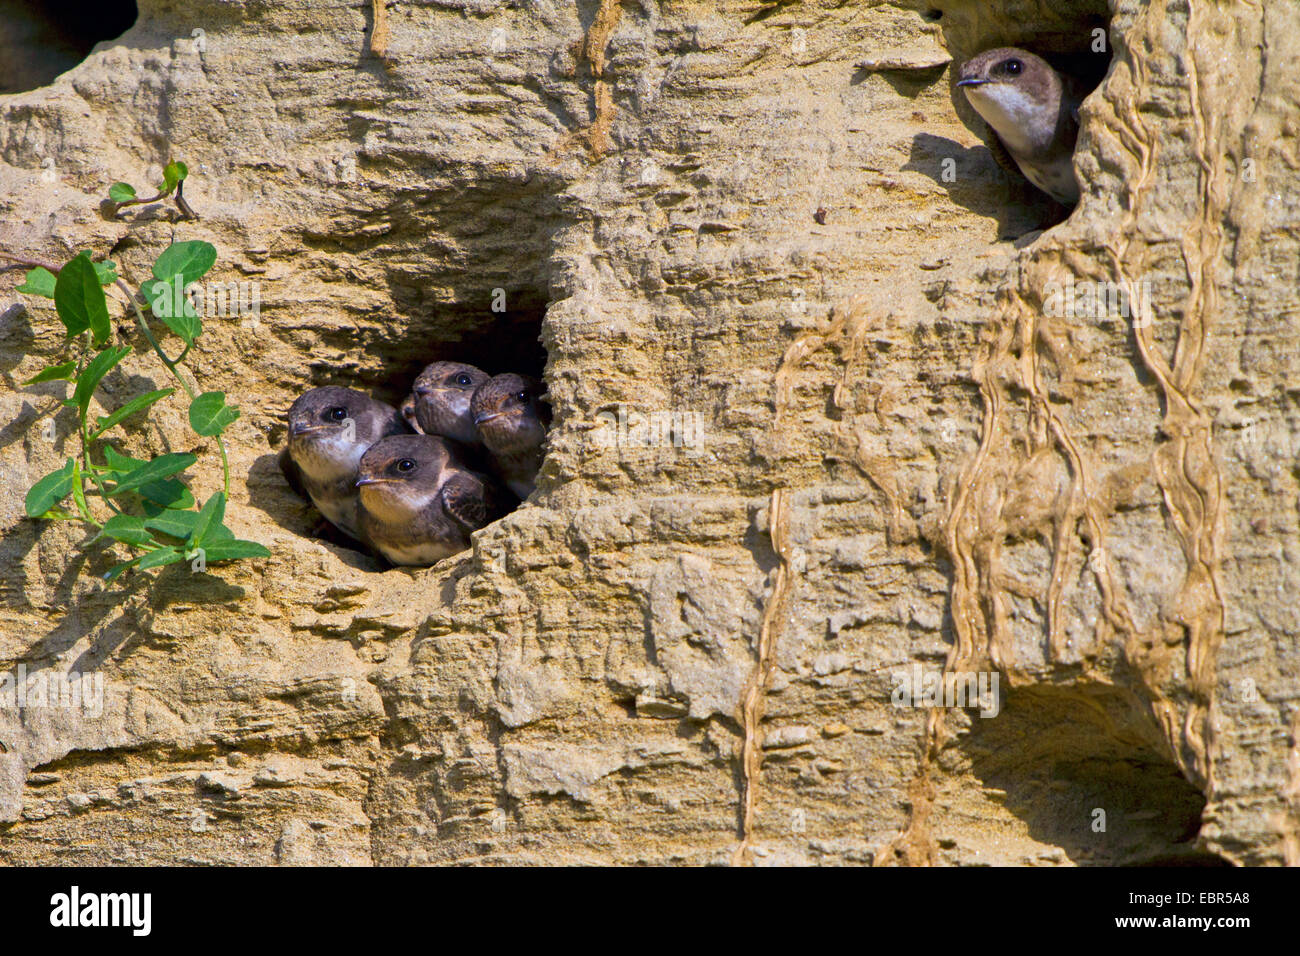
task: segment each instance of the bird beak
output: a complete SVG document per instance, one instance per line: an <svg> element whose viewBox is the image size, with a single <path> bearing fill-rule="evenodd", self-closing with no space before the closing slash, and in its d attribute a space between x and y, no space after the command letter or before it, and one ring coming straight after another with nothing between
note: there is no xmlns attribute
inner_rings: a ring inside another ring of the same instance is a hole
<svg viewBox="0 0 1300 956"><path fill-rule="evenodd" d="M290 429L290 435L297 436L321 430L326 426L318 425L311 425L300 422L292 425Z"/></svg>
<svg viewBox="0 0 1300 956"><path fill-rule="evenodd" d="M959 80L955 85L960 87L967 86L977 86L986 84L988 80L981 78L973 77L975 78L967 78Z"/></svg>
<svg viewBox="0 0 1300 956"><path fill-rule="evenodd" d="M374 484L390 482L392 480L378 477L361 477L355 483L355 487L361 487Z"/></svg>
<svg viewBox="0 0 1300 956"><path fill-rule="evenodd" d="M481 414L475 418L475 425L481 425L496 419L502 416L503 412L494 412L490 413L485 413Z"/></svg>
<svg viewBox="0 0 1300 956"><path fill-rule="evenodd" d="M427 396L433 391L429 387L423 386L416 386L413 390L415 395L422 398Z"/></svg>

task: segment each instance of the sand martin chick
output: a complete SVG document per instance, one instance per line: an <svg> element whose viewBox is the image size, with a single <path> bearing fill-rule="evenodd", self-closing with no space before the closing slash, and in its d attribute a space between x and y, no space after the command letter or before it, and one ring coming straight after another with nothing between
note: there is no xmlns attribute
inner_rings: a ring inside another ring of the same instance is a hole
<svg viewBox="0 0 1300 956"><path fill-rule="evenodd" d="M489 375L474 366L462 363L440 361L428 365L415 380L413 391L415 414L421 431L427 434L450 438L468 445L481 444L470 407L475 390L489 380Z"/></svg>
<svg viewBox="0 0 1300 956"><path fill-rule="evenodd" d="M413 432L420 433L425 433L419 424L416 412L416 401L414 393L407 396L399 407L399 412L410 427Z"/></svg>
<svg viewBox="0 0 1300 956"><path fill-rule="evenodd" d="M1081 195L1072 162L1078 129L1078 109L1082 98L1073 81L1058 74L1045 60L1022 49L1005 47L985 51L961 65L956 86L962 88L970 104L987 123L1020 171L1033 185L1063 205L1074 206Z"/></svg>
<svg viewBox="0 0 1300 956"><path fill-rule="evenodd" d="M361 527L367 541L393 564L427 566L469 548L469 534L500 515L493 480L466 468L457 458L449 441L432 435L398 435L379 440L362 456L356 485L359 490Z"/></svg>
<svg viewBox="0 0 1300 956"><path fill-rule="evenodd" d="M288 443L280 457L280 463L291 485L311 499L318 509L332 524L361 541L356 483L359 463L366 449L385 436L408 434L410 430L398 411L389 405L351 389L334 386L314 388L300 396L291 406L288 415Z"/></svg>
<svg viewBox="0 0 1300 956"><path fill-rule="evenodd" d="M541 399L542 385L534 379L511 373L493 376L475 391L471 405L474 421L483 444L490 454L497 471L504 482L522 501L535 490L535 481L543 456L543 446L550 417L548 407Z"/></svg>

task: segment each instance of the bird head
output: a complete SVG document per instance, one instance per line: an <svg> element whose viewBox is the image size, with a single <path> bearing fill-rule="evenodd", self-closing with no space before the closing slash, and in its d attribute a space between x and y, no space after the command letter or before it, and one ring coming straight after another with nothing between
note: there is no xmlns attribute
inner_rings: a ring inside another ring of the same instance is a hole
<svg viewBox="0 0 1300 956"><path fill-rule="evenodd" d="M542 398L542 384L536 380L525 376L509 373L493 377L475 391L471 405L474 423L485 443L492 447L506 447L523 443L539 445L544 440L549 412Z"/></svg>
<svg viewBox="0 0 1300 956"><path fill-rule="evenodd" d="M355 467L365 448L384 435L407 431L406 426L395 409L360 392L339 386L326 386L309 390L293 402L287 416L289 453L299 466L323 477Z"/></svg>
<svg viewBox="0 0 1300 956"><path fill-rule="evenodd" d="M961 65L956 85L962 89L974 109L991 125L1008 147L1028 151L1033 129L1046 124L1048 133L1054 132L1061 99L1061 81L1057 73L1045 60L1030 52L1011 46L984 51Z"/></svg>
<svg viewBox="0 0 1300 956"><path fill-rule="evenodd" d="M363 507L388 520L404 520L427 505L437 494L444 470L452 461L450 449L444 440L436 436L413 434L391 436L381 439L364 452L360 460L356 483Z"/></svg>
<svg viewBox="0 0 1300 956"><path fill-rule="evenodd" d="M436 362L427 366L416 379L413 389L416 417L425 433L448 437L473 444L477 439L470 407L474 391L489 380L489 375L472 365L454 362Z"/></svg>

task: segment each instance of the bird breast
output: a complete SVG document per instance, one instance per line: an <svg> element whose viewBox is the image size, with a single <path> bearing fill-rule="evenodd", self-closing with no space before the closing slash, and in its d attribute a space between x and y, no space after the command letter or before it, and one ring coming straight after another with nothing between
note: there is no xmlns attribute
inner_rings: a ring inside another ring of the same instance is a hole
<svg viewBox="0 0 1300 956"><path fill-rule="evenodd" d="M993 129L1010 152L1024 156L1028 156L1049 148L1055 136L1058 114L1049 111L1018 87L1002 83L988 83L981 86L967 88L967 96L973 107Z"/></svg>

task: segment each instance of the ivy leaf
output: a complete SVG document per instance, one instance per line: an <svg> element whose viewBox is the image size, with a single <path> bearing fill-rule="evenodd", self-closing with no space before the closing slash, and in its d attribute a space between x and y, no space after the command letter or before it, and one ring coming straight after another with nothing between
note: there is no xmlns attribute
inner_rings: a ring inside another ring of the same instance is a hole
<svg viewBox="0 0 1300 956"><path fill-rule="evenodd" d="M153 267L154 281L145 283L142 290L154 313L188 345L192 345L202 330L202 323L185 290L190 284L197 281L211 269L216 260L216 248L210 244L199 240L171 244L156 260Z"/></svg>
<svg viewBox="0 0 1300 956"><path fill-rule="evenodd" d="M152 533L146 529L143 520L133 515L117 514L107 520L101 530L100 534L130 545L143 546L153 543Z"/></svg>
<svg viewBox="0 0 1300 956"><path fill-rule="evenodd" d="M184 294L184 285L174 276L171 280L150 280L143 283L142 290L155 316L159 318L188 345L192 345L194 341L202 331L202 323L189 296Z"/></svg>
<svg viewBox="0 0 1300 956"><path fill-rule="evenodd" d="M140 489L144 486L183 471L195 463L198 459L191 453L168 453L157 457L120 477L109 495L115 497L128 491Z"/></svg>
<svg viewBox="0 0 1300 956"><path fill-rule="evenodd" d="M210 437L221 434L227 426L238 418L240 413L237 407L225 405L225 393L220 391L202 393L192 402L189 411L189 422L197 434Z"/></svg>
<svg viewBox="0 0 1300 956"><path fill-rule="evenodd" d="M159 514L145 519L144 526L149 529L158 532L183 540L188 539L194 531L195 523L199 516L199 512L188 510L173 510L169 509L163 511Z"/></svg>
<svg viewBox="0 0 1300 956"><path fill-rule="evenodd" d="M130 345L117 348L109 348L99 352L76 378L76 387L72 398L65 401L66 405L77 407L81 415L84 416L94 391L103 377L131 351Z"/></svg>
<svg viewBox="0 0 1300 956"><path fill-rule="evenodd" d="M133 187L126 183L122 182L118 182L109 187L109 197L113 202L120 203L128 202L135 199L137 195Z"/></svg>
<svg viewBox="0 0 1300 956"><path fill-rule="evenodd" d="M107 260L103 260L105 261L92 263L101 286L106 286L115 282L118 278L115 261Z"/></svg>
<svg viewBox="0 0 1300 956"><path fill-rule="evenodd" d="M152 391L140 396L128 402L107 416L97 418L95 430L88 436L92 440L99 437L102 433L136 412L148 407L162 398L171 394L175 391L174 387Z"/></svg>
<svg viewBox="0 0 1300 956"><path fill-rule="evenodd" d="M139 561L138 567L142 570L177 563L184 560L184 554L175 547L164 547L150 552L142 557Z"/></svg>
<svg viewBox="0 0 1300 956"><path fill-rule="evenodd" d="M40 479L29 491L25 500L25 508L27 516L35 518L43 515L66 497L73 489L75 461L69 457L64 466L58 470Z"/></svg>
<svg viewBox="0 0 1300 956"><path fill-rule="evenodd" d="M92 333L95 346L103 344L108 339L111 329L107 303L98 275L87 253L81 253L61 269L57 277L53 296L58 316L71 336L89 329Z"/></svg>
<svg viewBox="0 0 1300 956"><path fill-rule="evenodd" d="M43 267L37 267L27 273L25 283L17 288L17 291L53 299L57 282L55 275ZM109 285L117 281L116 263L110 260L99 262L91 262L101 286Z"/></svg>
<svg viewBox="0 0 1300 956"><path fill-rule="evenodd" d="M127 561L116 564L107 572L102 576L106 583L111 583L125 571L140 562L144 556L142 555Z"/></svg>
<svg viewBox="0 0 1300 956"><path fill-rule="evenodd" d="M43 382L56 380L71 381L75 378L76 361L71 361L57 365L51 366L44 369L35 376L25 382L24 385L30 385Z"/></svg>
<svg viewBox="0 0 1300 956"><path fill-rule="evenodd" d="M154 279L171 281L177 275L181 276L181 289L201 278L210 270L215 263L217 255L216 248L209 243L199 240L171 244L156 260L153 267Z"/></svg>
<svg viewBox="0 0 1300 956"><path fill-rule="evenodd" d="M198 514L192 531L187 540L187 544L190 548L203 547L208 543L210 528L222 526L225 511L226 499L224 492L216 492L208 500Z"/></svg>
<svg viewBox="0 0 1300 956"><path fill-rule="evenodd" d="M182 162L174 161L168 163L163 169L164 181L162 192L166 193L170 193L177 183L186 178L188 174L188 167Z"/></svg>
<svg viewBox="0 0 1300 956"><path fill-rule="evenodd" d="M24 284L17 287L16 292L40 296L53 299L55 294L56 278L53 273L43 267L38 267L27 272Z"/></svg>
<svg viewBox="0 0 1300 956"><path fill-rule="evenodd" d="M152 517L160 514L169 509L189 510L195 507L195 501L189 490L178 478L167 478L143 484L137 491L143 500L145 513ZM127 474L146 465L145 461L124 455L108 444L104 449L106 464L99 469L110 477Z"/></svg>
<svg viewBox="0 0 1300 956"><path fill-rule="evenodd" d="M205 562L210 563L219 561L258 557L271 557L271 552L266 547L256 542L242 539L231 538L224 540L217 540L211 541L203 546Z"/></svg>
<svg viewBox="0 0 1300 956"><path fill-rule="evenodd" d="M192 510L158 509L145 519L145 526L152 530L184 540L189 538L193 533L200 511ZM234 534L222 524L210 527L206 536L208 543L220 540L234 539Z"/></svg>
<svg viewBox="0 0 1300 956"><path fill-rule="evenodd" d="M186 510L194 508L196 502L188 488L178 479L168 479L149 483L140 487L139 493L145 503L147 513L152 506L161 509L175 509Z"/></svg>
<svg viewBox="0 0 1300 956"><path fill-rule="evenodd" d="M125 474L145 464L144 460L133 458L123 454L111 445L105 445L104 450L106 465L102 467L104 471L111 473Z"/></svg>

